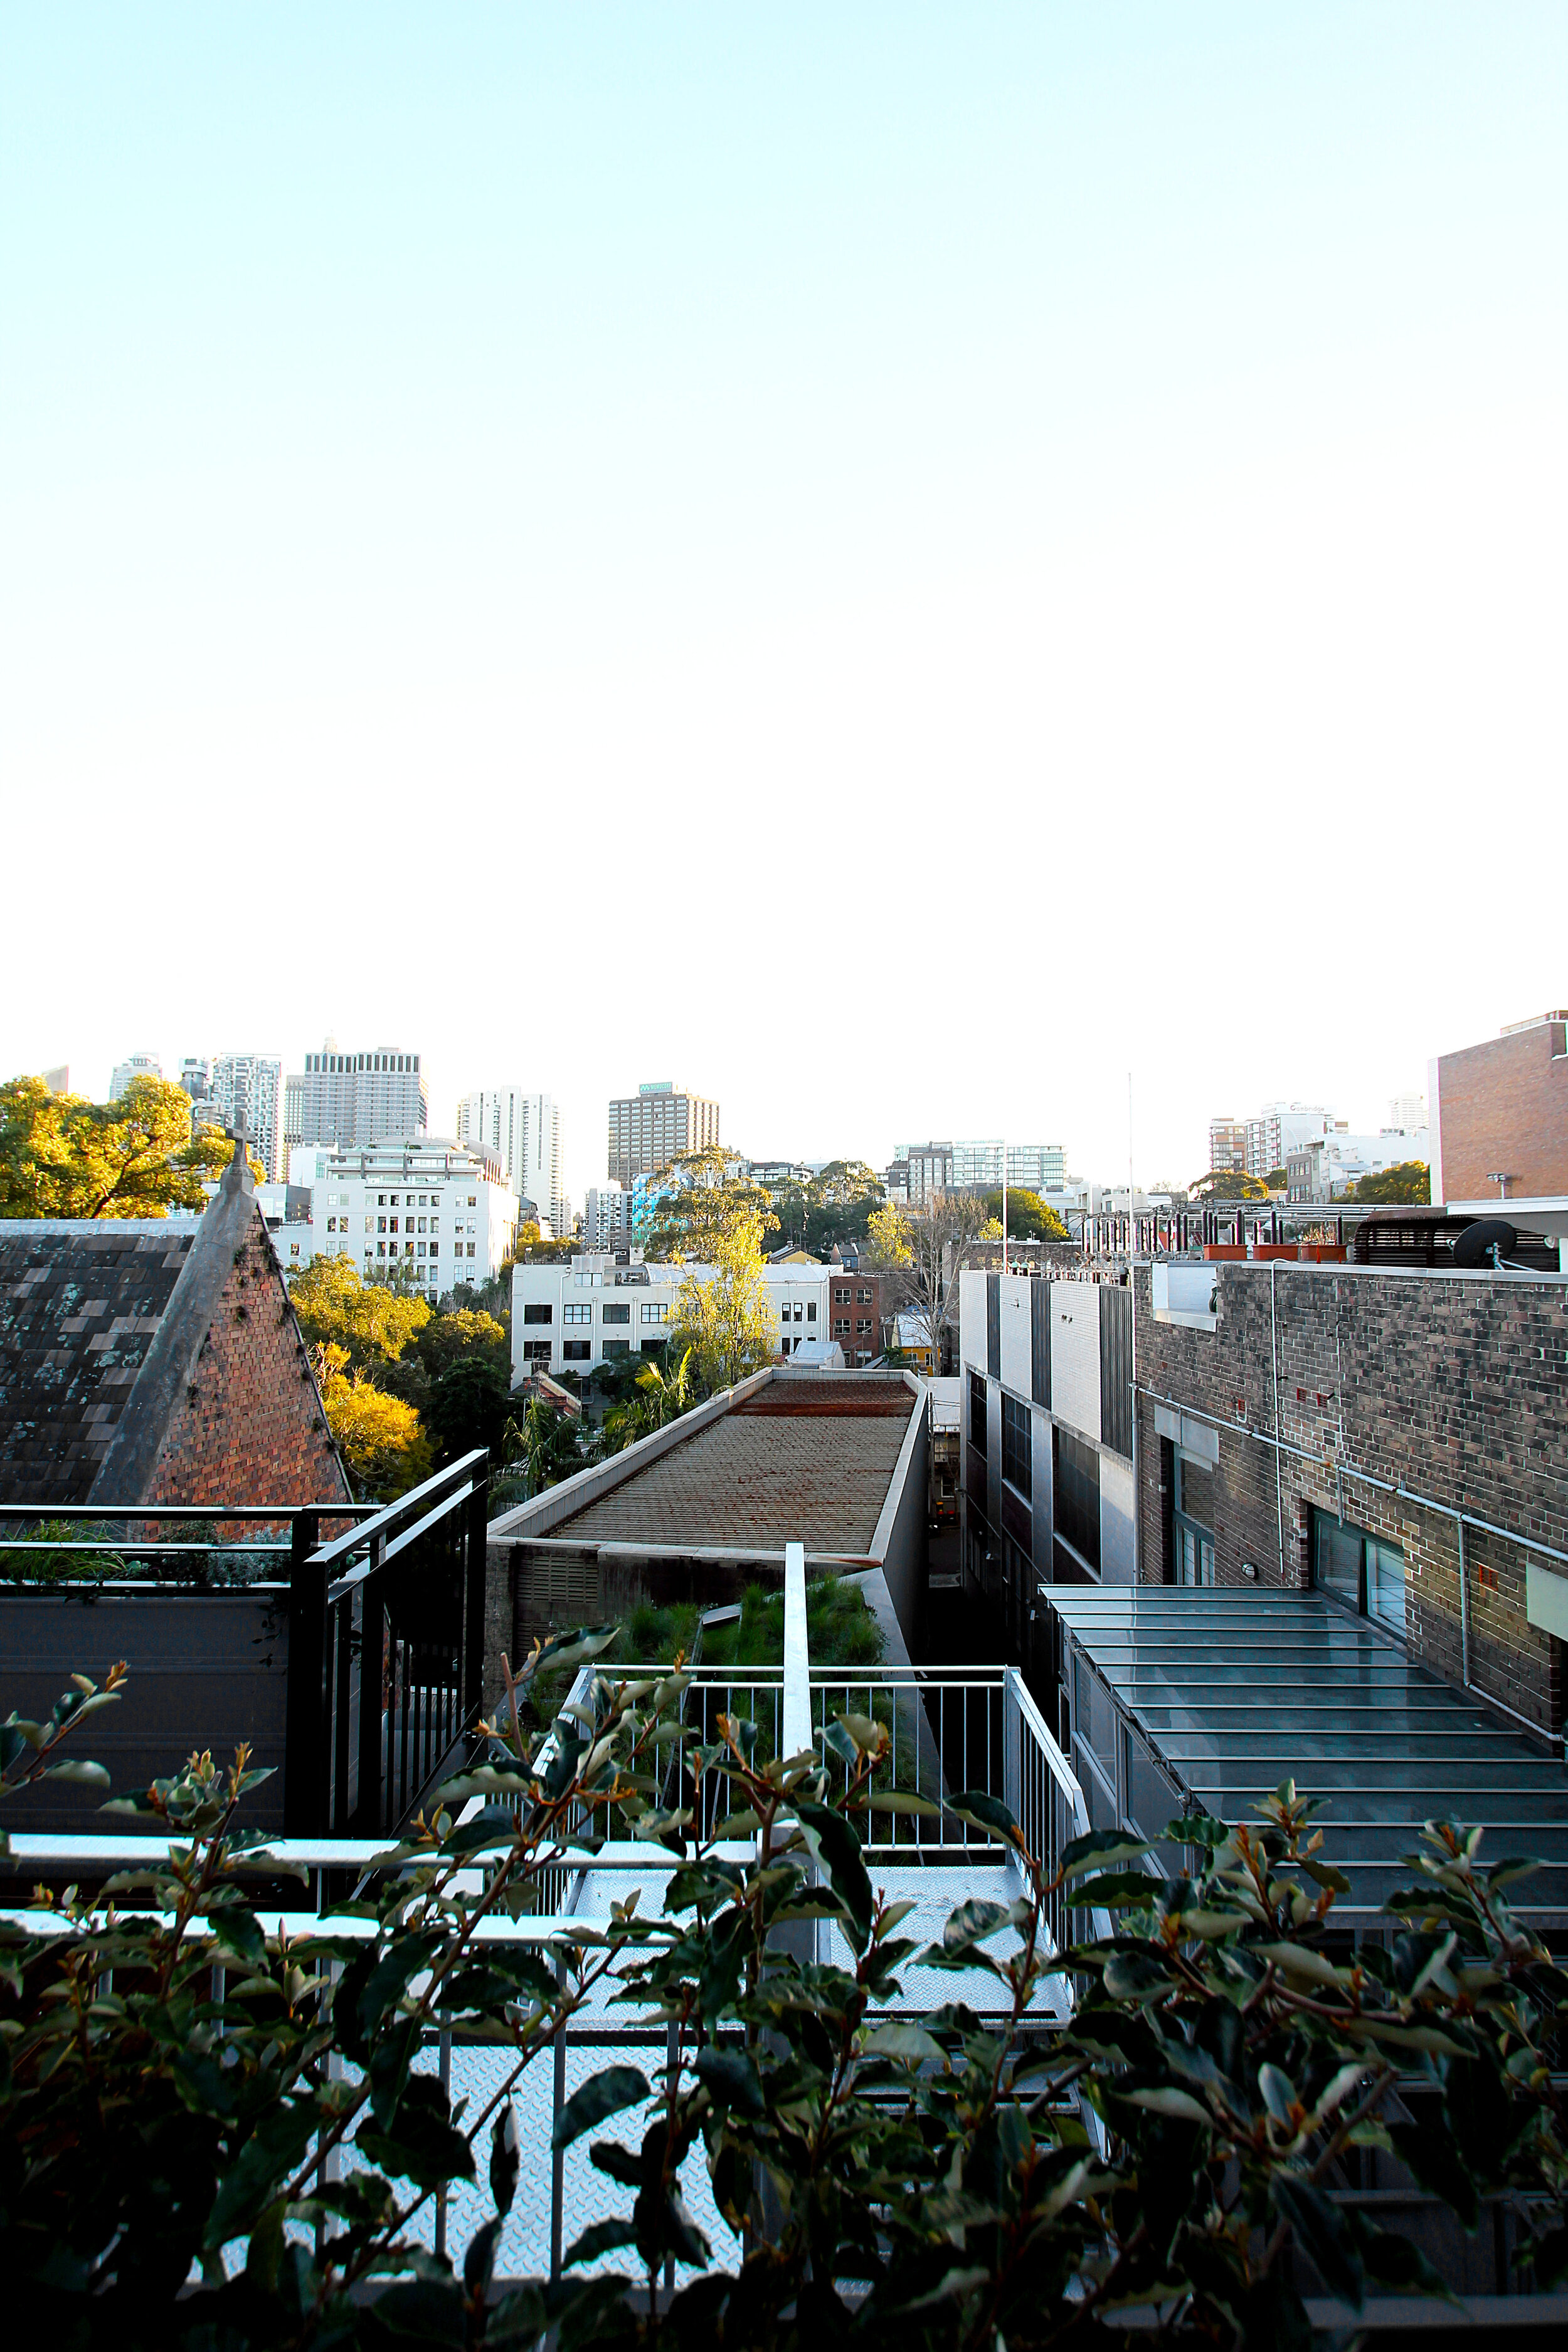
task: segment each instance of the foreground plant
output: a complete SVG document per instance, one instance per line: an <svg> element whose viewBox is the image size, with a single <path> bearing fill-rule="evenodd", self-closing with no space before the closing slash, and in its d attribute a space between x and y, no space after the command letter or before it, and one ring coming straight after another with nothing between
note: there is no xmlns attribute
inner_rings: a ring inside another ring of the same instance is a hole
<svg viewBox="0 0 1568 2352"><path fill-rule="evenodd" d="M996 1799L971 1792L947 1806L995 1840L1006 1864L923 1946L875 1888L861 1834L882 1813L932 1808L887 1785L887 1727L849 1715L828 1724L824 1751L766 1760L754 1724L721 1717L705 1743L681 1729L682 1674L595 1685L541 1746L523 1728L532 1685L613 1638L594 1628L535 1652L478 1768L447 1786L364 1891L298 1934L277 1911L278 1862L235 1822L253 1774L201 1758L132 1802L166 1831L169 1857L64 1905L6 1944L0 2245L13 2304L40 2303L52 2338L82 2346L261 2346L624 2344L992 2347L1145 2342L1304 2346L1307 2287L1359 2305L1367 2284L1441 2292L1418 2253L1345 2199L1369 2150L1395 2158L1468 2229L1488 2196L1513 2199L1534 2284L1567 2274L1565 2115L1552 2064L1568 1983L1507 1901L1523 1862L1479 1867L1477 1832L1431 1823L1382 1948L1336 1933L1333 1908L1347 1882L1324 1861L1310 1804L1286 1783L1241 1827L1199 1818L1170 1825L1189 1870L1157 1879L1144 1845L1107 1835L1079 1840L1048 1871ZM518 2182L552 2151L519 2144L512 2090L595 1993L651 2035L661 2063L603 2067L559 2111L557 2149L623 2119L587 2150L626 2209L579 2231L555 2281L498 2279L497 2254ZM673 1863L659 1915L626 1902L600 1927L542 1918L542 1872L594 1852L607 1828L653 1842ZM481 2105L452 2105L438 2064L441 2033L506 2052ZM485 2216L447 2259L449 2193L486 2182ZM957 1999L912 2019L911 1967L946 1972ZM692 2216L704 2173L729 2236L710 2246ZM1092 1931L1058 1953L1045 1924L1068 1916Z"/></svg>

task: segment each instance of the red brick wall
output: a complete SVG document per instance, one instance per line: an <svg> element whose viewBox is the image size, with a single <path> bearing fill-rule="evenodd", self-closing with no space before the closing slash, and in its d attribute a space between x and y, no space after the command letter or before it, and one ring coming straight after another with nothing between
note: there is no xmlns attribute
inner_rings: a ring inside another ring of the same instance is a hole
<svg viewBox="0 0 1568 2352"><path fill-rule="evenodd" d="M1511 1196L1556 1195L1568 1192L1568 1056L1563 1054L1564 1024L1550 1022L1513 1035L1500 1037L1438 1060L1438 1116L1443 1192L1448 1201L1498 1198L1499 1186L1488 1179L1496 1171L1509 1175Z"/></svg>
<svg viewBox="0 0 1568 2352"><path fill-rule="evenodd" d="M1310 1581L1310 1507L1335 1512L1405 1551L1410 1654L1456 1684L1462 1671L1456 1521L1348 1475L1356 1469L1568 1552L1568 1294L1561 1284L1279 1265L1272 1327L1268 1270L1237 1263L1217 1266L1219 1324L1213 1334L1154 1322L1148 1266L1136 1274L1141 1573L1152 1581L1162 1575L1160 1455L1153 1402L1185 1403L1223 1423L1213 1493L1217 1582L1243 1586L1245 1563L1257 1567L1258 1586L1303 1587ZM1524 1551L1467 1528L1472 1683L1533 1723L1553 1729L1563 1723L1562 1646L1526 1622ZM1281 1453L1278 1486L1273 1439L1277 1348Z"/></svg>
<svg viewBox="0 0 1568 2352"><path fill-rule="evenodd" d="M311 1503L351 1499L307 1354L275 1257L258 1214L252 1237L237 1256L184 1396L175 1408L145 1499L186 1504Z"/></svg>

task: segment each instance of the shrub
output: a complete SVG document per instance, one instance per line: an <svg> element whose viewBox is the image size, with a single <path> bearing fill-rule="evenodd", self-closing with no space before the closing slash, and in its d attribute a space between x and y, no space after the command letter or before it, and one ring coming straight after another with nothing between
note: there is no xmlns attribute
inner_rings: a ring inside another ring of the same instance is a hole
<svg viewBox="0 0 1568 2352"><path fill-rule="evenodd" d="M1464 2228L1490 2194L1519 2200L1527 2257L1541 2285L1568 2272L1563 2097L1552 2064L1568 1981L1508 1907L1522 1862L1478 1863L1479 1832L1431 1823L1382 1943L1353 1949L1332 1930L1341 1877L1289 1782L1237 1828L1199 1817L1168 1826L1192 1867L1163 1881L1141 1867L1147 1847L1110 1832L1077 1840L1047 1871L994 1797L960 1794L950 1806L1003 1846L1015 1868L1005 1902L971 1895L924 1949L868 1878L858 1827L889 1795L880 1728L846 1717L826 1733L845 1785L832 1801L816 1753L759 1765L755 1726L727 1719L719 1740L688 1748L678 1806L656 1809L683 1677L597 1683L591 1706L537 1748L510 1722L489 1727L492 1759L458 1777L389 1853L379 1885L293 1942L268 1929L255 1889L281 1868L236 1822L255 1774L201 1757L127 1805L169 1830L174 1851L4 1946L5 2167L0 2230L11 2323L84 2348L441 2346L625 2345L1015 2347L1164 2341L1296 2347L1309 2337L1291 2250L1352 2307L1368 2285L1436 2287L1415 2248L1331 2193L1347 2150L1392 2149ZM523 2171L542 2172L551 2152L518 2144L510 2094L566 2020L606 1977L669 2053L654 2084L626 2062L603 2068L560 2111L557 2147L626 2117L591 2161L627 2192L625 2214L581 2233L556 2284L493 2280L499 2234ZM616 1906L607 1931L563 1925L546 1944L486 1939L487 1922L527 1919L542 1870L609 1825L679 1851L661 1914ZM410 2243L407 2225L450 2185L484 2179L490 2209L455 2265ZM439 2019L506 2055L479 2105L458 2111L426 2063ZM912 2023L884 2015L913 1963L990 1978L994 2018L952 2002ZM41 1771L80 1712L113 1699L114 1680L66 1694L50 1725L4 1727L6 1782ZM727 1784L730 1835L755 1832L751 1866L690 1842L689 1802L710 1774ZM735 2242L714 2252L691 2221L679 2184L700 2163ZM613 1638L595 1628L536 1653L519 1691ZM1038 1997L1063 1972L1081 1991L1069 2021L1047 2024ZM1057 1953L1042 1925L1063 1904L1097 1931ZM805 1923L826 1916L840 1940L826 1960L792 1949ZM1394 2105L1401 2080L1425 2095L1419 2127ZM332 2180L321 2159L352 2143L360 2169ZM581 2266L618 2250L627 2269L583 2281ZM666 2264L684 2282L660 2306Z"/></svg>

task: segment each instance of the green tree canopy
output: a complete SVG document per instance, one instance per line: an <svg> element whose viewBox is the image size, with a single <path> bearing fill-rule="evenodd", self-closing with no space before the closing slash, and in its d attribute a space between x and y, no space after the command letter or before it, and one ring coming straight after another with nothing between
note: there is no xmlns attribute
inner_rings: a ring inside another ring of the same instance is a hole
<svg viewBox="0 0 1568 2352"><path fill-rule="evenodd" d="M1430 1176L1428 1165L1417 1160L1396 1164L1384 1171L1371 1172L1360 1179L1350 1196L1356 1202L1399 1204L1430 1203Z"/></svg>
<svg viewBox="0 0 1568 2352"><path fill-rule="evenodd" d="M23 1076L0 1087L0 1216L32 1220L165 1217L172 1209L198 1210L205 1206L205 1183L221 1175L233 1157L234 1144L218 1129L203 1127L191 1136L192 1099L176 1083L149 1076L137 1076L116 1102L98 1106L77 1095L53 1095L41 1077ZM267 1171L252 1160L258 1180Z"/></svg>
<svg viewBox="0 0 1568 2352"><path fill-rule="evenodd" d="M781 1230L763 1188L741 1173L741 1156L715 1145L671 1163L671 1173L680 1180L679 1188L660 1201L646 1240L646 1255L651 1258L717 1263L716 1253L736 1234L756 1223L759 1235Z"/></svg>
<svg viewBox="0 0 1568 2352"><path fill-rule="evenodd" d="M1206 1202L1264 1200L1268 1199L1268 1188L1259 1179L1246 1172L1222 1170L1209 1171L1194 1181L1189 1190L1193 1201Z"/></svg>
<svg viewBox="0 0 1568 2352"><path fill-rule="evenodd" d="M1058 1213L1035 1191L1009 1188L1007 1194L1007 1238L1067 1243L1070 1237ZM988 1220L995 1221L1000 1234L1002 1194L1000 1188L984 1193L982 1203Z"/></svg>

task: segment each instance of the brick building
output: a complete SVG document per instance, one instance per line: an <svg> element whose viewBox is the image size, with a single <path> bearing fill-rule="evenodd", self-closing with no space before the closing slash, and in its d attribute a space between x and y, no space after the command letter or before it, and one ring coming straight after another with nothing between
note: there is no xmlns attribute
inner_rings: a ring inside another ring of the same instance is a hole
<svg viewBox="0 0 1568 2352"><path fill-rule="evenodd" d="M1508 1026L1494 1039L1436 1059L1428 1066L1433 1202L1494 1209L1501 1200L1517 1203L1531 1225L1555 1234L1568 1229L1560 1218L1568 1202L1568 1013L1558 1011Z"/></svg>
<svg viewBox="0 0 1568 2352"><path fill-rule="evenodd" d="M1542 1732L1563 1730L1563 1638L1568 1635L1568 1285L1559 1276L1305 1264L1142 1262L1128 1289L965 1272L962 1303L966 1577L1001 1612L1016 1654L1046 1674L1033 1592L1054 1584L1128 1583L1325 1594L1400 1644L1408 1660Z"/></svg>
<svg viewBox="0 0 1568 2352"><path fill-rule="evenodd" d="M201 1221L20 1221L0 1223L0 1498L16 1504L215 1504L258 1498L285 1505L351 1499L306 1350L242 1153L237 1152Z"/></svg>
<svg viewBox="0 0 1568 2352"><path fill-rule="evenodd" d="M858 1268L830 1267L826 1307L826 1328L823 1336L842 1347L847 1366L867 1366L884 1351L886 1318L891 1311L890 1302L884 1299L885 1276Z"/></svg>

